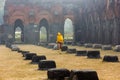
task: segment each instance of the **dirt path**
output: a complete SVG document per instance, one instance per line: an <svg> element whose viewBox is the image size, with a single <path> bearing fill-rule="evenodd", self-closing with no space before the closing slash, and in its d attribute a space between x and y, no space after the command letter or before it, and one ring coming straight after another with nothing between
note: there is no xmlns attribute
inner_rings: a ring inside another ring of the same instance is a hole
<svg viewBox="0 0 120 80"><path fill-rule="evenodd" d="M75 69L89 69L96 70L98 74L100 80L120 80L120 63L108 63L102 62L102 59L88 59L85 57L78 57L73 54L67 54L64 52L63 52L56 50L49 49L38 46L30 45L19 45L20 49L25 50L29 50L31 52L37 53L39 55L46 55L47 59L50 60L55 60L58 69L59 68L66 68L70 70ZM0 80L43 80L47 79L47 76L46 71L40 71L36 69L38 69L38 65L33 65L29 63L32 62L28 60L24 60L24 59L20 53L14 52L2 45L0 47ZM120 59L120 53L116 53L112 51L101 51L101 55L102 57L107 54L115 55L119 56L119 61ZM86 48L80 47L74 47L77 48L79 50L86 50ZM58 54L61 53L63 54Z"/></svg>

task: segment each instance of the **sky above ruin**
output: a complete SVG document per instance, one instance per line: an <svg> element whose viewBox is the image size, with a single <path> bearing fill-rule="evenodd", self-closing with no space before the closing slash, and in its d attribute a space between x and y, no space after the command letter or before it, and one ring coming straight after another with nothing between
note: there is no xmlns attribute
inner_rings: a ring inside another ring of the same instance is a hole
<svg viewBox="0 0 120 80"><path fill-rule="evenodd" d="M6 0L0 0L0 11L4 12L3 11L4 7L4 1Z"/></svg>
<svg viewBox="0 0 120 80"><path fill-rule="evenodd" d="M3 18L4 8L4 4L5 0L0 0L0 26L3 22Z"/></svg>
<svg viewBox="0 0 120 80"><path fill-rule="evenodd" d="M3 8L4 4L4 1L6 0L0 0L0 9Z"/></svg>

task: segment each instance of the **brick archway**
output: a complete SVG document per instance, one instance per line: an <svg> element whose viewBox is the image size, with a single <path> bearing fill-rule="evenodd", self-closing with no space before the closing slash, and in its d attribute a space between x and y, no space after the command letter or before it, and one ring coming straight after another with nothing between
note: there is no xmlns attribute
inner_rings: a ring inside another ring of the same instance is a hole
<svg viewBox="0 0 120 80"><path fill-rule="evenodd" d="M14 23L14 41L16 41L15 38L15 33L17 28L20 28L21 30L21 36L20 34L21 38L21 42L24 42L24 25L22 20L21 19L17 19Z"/></svg>
<svg viewBox="0 0 120 80"><path fill-rule="evenodd" d="M49 37L49 25L48 21L44 18L40 20L38 27L39 27L39 32L41 28L44 27L46 29L47 41L48 43L49 39L48 41ZM39 42L40 40L40 33L39 35Z"/></svg>
<svg viewBox="0 0 120 80"><path fill-rule="evenodd" d="M66 18L64 22L64 40L69 41L73 41L74 39L74 27L73 22L70 18Z"/></svg>
<svg viewBox="0 0 120 80"><path fill-rule="evenodd" d="M111 0L113 1L107 0L90 0L92 1L84 0L66 0L68 1L62 0L58 1L54 0L34 0L34 3L33 0L7 0L5 1L4 14L4 23L6 31L4 34L9 35L7 34L12 34L14 33L13 26L16 19L20 19L23 21L24 25L25 38L25 43L30 43L37 42L38 38L37 40L38 35L34 32L34 29L37 29L37 31L39 27L35 28L34 25L40 26L39 25L40 21L44 18L46 19L49 24L49 27L45 27L47 28L48 40L48 42L55 42L56 40L56 34L58 31L63 33L64 35L64 22L66 18L70 18L73 22L74 28L74 41L77 42L93 43L110 44L119 44L120 42L120 27L119 29L120 23L120 17L119 13L120 7L120 1L118 0ZM105 39L103 39L103 32L105 32L104 35L105 35ZM78 33L79 31L81 32L79 37ZM31 35L31 37L28 36ZM112 34L110 33L113 32ZM7 35L6 38L7 40Z"/></svg>

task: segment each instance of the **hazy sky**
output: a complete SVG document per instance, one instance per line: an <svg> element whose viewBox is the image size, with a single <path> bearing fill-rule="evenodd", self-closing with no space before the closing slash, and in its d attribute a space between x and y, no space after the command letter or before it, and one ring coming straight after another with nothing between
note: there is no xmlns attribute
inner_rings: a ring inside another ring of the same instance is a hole
<svg viewBox="0 0 120 80"><path fill-rule="evenodd" d="M0 0L0 24L4 23L3 22L3 18L4 8L4 1L6 0Z"/></svg>
<svg viewBox="0 0 120 80"><path fill-rule="evenodd" d="M4 5L4 1L6 0L0 0L0 9L3 9Z"/></svg>

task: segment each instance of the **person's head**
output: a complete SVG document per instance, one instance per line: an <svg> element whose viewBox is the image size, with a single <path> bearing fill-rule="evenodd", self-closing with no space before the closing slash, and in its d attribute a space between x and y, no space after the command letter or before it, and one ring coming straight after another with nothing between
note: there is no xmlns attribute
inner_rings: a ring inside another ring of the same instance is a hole
<svg viewBox="0 0 120 80"><path fill-rule="evenodd" d="M57 35L61 35L60 31L59 33L58 31Z"/></svg>

